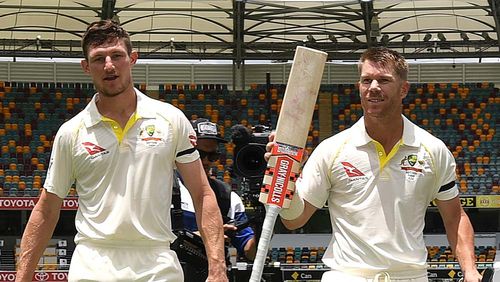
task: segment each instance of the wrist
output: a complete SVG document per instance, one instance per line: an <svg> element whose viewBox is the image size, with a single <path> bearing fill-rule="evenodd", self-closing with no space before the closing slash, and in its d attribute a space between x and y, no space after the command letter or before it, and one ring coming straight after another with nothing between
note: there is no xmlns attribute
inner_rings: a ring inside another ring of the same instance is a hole
<svg viewBox="0 0 500 282"><path fill-rule="evenodd" d="M209 267L209 274L215 274L220 275L221 273L225 273L227 269L226 268L226 264L225 260L223 261L217 261L212 263Z"/></svg>
<svg viewBox="0 0 500 282"><path fill-rule="evenodd" d="M291 201L289 208L283 209L281 209L279 213L281 218L287 220L293 220L299 217L302 213L304 209L304 200L300 197L299 193L295 193Z"/></svg>

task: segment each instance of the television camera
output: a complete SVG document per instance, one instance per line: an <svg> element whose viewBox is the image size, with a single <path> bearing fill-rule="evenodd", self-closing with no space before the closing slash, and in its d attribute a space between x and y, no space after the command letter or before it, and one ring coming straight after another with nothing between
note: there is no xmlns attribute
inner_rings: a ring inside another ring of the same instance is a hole
<svg viewBox="0 0 500 282"><path fill-rule="evenodd" d="M258 218L263 217L264 211L263 206L259 201L259 196L264 175L267 165L264 155L266 152L266 145L269 141L268 138L271 133L270 126L260 125L253 126L251 129L239 124L231 128L232 133L231 136L232 141L235 145L233 157L233 175L240 180L240 185L239 189L241 198L245 204L253 207L255 212L254 217Z"/></svg>

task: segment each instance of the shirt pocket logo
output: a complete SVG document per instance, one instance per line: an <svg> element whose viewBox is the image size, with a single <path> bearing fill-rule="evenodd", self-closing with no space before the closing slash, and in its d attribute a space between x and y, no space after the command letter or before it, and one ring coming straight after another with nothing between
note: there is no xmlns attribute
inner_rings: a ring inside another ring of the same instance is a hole
<svg viewBox="0 0 500 282"><path fill-rule="evenodd" d="M140 143L147 146L148 147L155 147L165 142L163 136L163 131L156 127L157 126L153 123L151 124L143 124L140 129L138 138Z"/></svg>

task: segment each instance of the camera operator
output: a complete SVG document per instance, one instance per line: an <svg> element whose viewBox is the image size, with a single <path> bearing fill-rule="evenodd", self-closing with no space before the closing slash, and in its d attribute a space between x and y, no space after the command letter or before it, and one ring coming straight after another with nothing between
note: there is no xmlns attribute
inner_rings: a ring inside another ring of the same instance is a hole
<svg viewBox="0 0 500 282"><path fill-rule="evenodd" d="M227 184L211 175L211 168L220 156L219 147L220 143L228 143L220 135L216 124L209 121L206 119L200 118L191 122L194 129L197 135L197 139L195 147L198 151L210 185L216 196L219 208L223 217L225 236L232 246L236 248L238 252L238 256L253 262L256 251L256 245L255 234L251 227L243 227L248 225L248 218L245 212L245 208L240 198ZM182 216L184 228L194 232L198 231L192 200L188 191L182 184L182 178L180 184ZM186 281L195 281L187 279L192 272L189 273L185 273ZM238 226L243 226L239 229L238 230Z"/></svg>

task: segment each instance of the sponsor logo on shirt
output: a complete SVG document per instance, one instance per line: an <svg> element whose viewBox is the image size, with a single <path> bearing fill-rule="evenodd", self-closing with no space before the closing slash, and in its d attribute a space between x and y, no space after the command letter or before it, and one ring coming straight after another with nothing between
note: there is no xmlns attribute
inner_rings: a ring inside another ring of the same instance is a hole
<svg viewBox="0 0 500 282"><path fill-rule="evenodd" d="M91 157L92 158L94 158L103 155L108 154L109 152L108 150L97 145L91 142L83 142L82 145L84 147Z"/></svg>
<svg viewBox="0 0 500 282"><path fill-rule="evenodd" d="M350 178L357 177L365 176L365 174L363 173L349 162L341 162L346 173Z"/></svg>

